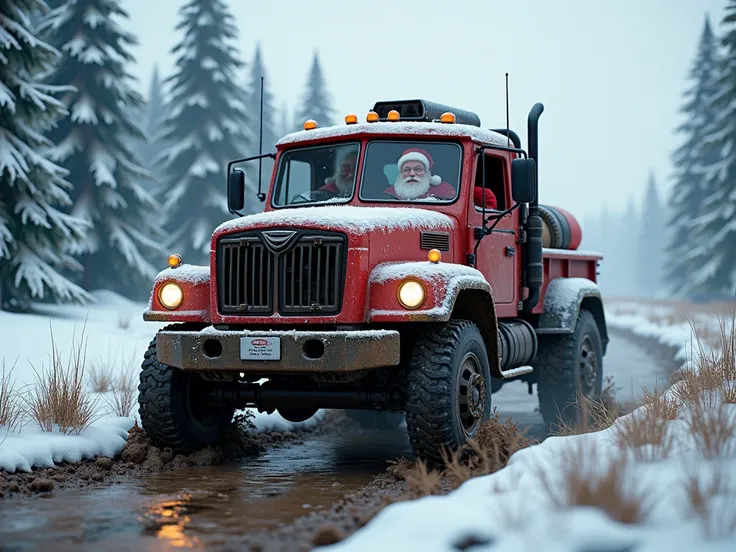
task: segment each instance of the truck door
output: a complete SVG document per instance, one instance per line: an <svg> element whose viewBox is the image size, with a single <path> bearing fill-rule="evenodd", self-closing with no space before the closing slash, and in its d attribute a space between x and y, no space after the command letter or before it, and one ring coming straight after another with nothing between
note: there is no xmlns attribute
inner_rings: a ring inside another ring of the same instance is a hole
<svg viewBox="0 0 736 552"><path fill-rule="evenodd" d="M495 301L499 304L513 303L516 299L520 261L520 251L516 243L518 210L506 215L495 226L493 233L483 237L477 251L476 268L481 271L492 286ZM476 156L474 186L489 188L494 194L497 201L497 210L486 208L486 218L492 214L497 214L511 206L510 179L508 161L503 157L488 151L482 156ZM476 207L471 192L468 213L470 249L471 253L476 243L474 229L483 227L481 207ZM485 159L485 182L481 163Z"/></svg>

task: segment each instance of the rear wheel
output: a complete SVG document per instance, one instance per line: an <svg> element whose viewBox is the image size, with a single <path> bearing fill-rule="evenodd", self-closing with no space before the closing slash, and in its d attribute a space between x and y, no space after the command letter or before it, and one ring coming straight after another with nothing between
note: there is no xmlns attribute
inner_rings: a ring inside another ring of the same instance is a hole
<svg viewBox="0 0 736 552"><path fill-rule="evenodd" d="M475 436L481 423L490 418L491 406L491 374L486 348L479 330L472 322L464 320L452 320L439 329L430 332L417 343L413 352L408 377L406 412L407 426L410 442L417 456L434 465L442 465L442 449L454 451Z"/></svg>
<svg viewBox="0 0 736 552"><path fill-rule="evenodd" d="M590 410L583 409L579 399L593 401L599 398L602 388L603 351L602 342L598 326L592 313L586 310L580 310L573 334L562 336L544 335L539 338L538 385L538 394L540 411L545 422L553 429L557 426L565 426L574 427L590 421Z"/></svg>
<svg viewBox="0 0 736 552"><path fill-rule="evenodd" d="M234 413L234 408L216 404L210 398L211 387L215 384L202 379L195 373L182 371L159 362L156 355L156 338L151 341L145 354L140 376L139 393L139 411L143 429L158 447L169 447L175 451L184 453L221 442L230 428Z"/></svg>

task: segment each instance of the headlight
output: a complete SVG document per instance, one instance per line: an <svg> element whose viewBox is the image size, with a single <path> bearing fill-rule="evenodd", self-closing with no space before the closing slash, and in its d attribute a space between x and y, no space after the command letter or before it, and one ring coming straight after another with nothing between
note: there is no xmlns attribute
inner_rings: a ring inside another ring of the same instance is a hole
<svg viewBox="0 0 736 552"><path fill-rule="evenodd" d="M422 305L425 299L425 290L420 282L413 280L407 280L400 285L398 291L398 299L402 306L408 309L415 309Z"/></svg>
<svg viewBox="0 0 736 552"><path fill-rule="evenodd" d="M171 310L175 309L181 305L183 298L183 293L181 287L177 284L169 281L160 288L158 295L160 302L164 307Z"/></svg>

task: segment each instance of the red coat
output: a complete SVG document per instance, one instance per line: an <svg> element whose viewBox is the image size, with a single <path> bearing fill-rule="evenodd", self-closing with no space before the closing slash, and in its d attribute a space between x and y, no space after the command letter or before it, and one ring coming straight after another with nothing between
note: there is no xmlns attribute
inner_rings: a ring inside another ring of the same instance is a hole
<svg viewBox="0 0 736 552"><path fill-rule="evenodd" d="M457 193L456 189L447 182L443 181L438 185L430 187L429 191L421 196L412 199L416 200L421 199L425 199L430 197L434 197L440 199L454 199ZM397 199L399 199L393 186L391 186L385 190L385 193Z"/></svg>
<svg viewBox="0 0 736 552"><path fill-rule="evenodd" d="M497 201L495 195L489 188L474 187L474 202L477 207L482 207L483 201L483 195L485 195L485 205L486 209L490 209L497 210Z"/></svg>

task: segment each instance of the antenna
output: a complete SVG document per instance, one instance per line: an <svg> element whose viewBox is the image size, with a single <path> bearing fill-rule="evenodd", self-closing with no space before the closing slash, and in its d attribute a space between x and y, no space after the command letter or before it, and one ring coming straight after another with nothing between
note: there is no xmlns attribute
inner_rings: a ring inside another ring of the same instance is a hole
<svg viewBox="0 0 736 552"><path fill-rule="evenodd" d="M263 115L264 93L264 76L261 76L260 93L260 119L259 142L259 156L263 154ZM262 156L259 160L258 189L258 199L263 202L265 199L265 194L262 193L262 163L263 159Z"/></svg>
<svg viewBox="0 0 736 552"><path fill-rule="evenodd" d="M509 74L505 72L506 86L506 111L507 133L507 147L511 147L510 133L509 112L509 101L508 82L508 78Z"/></svg>

